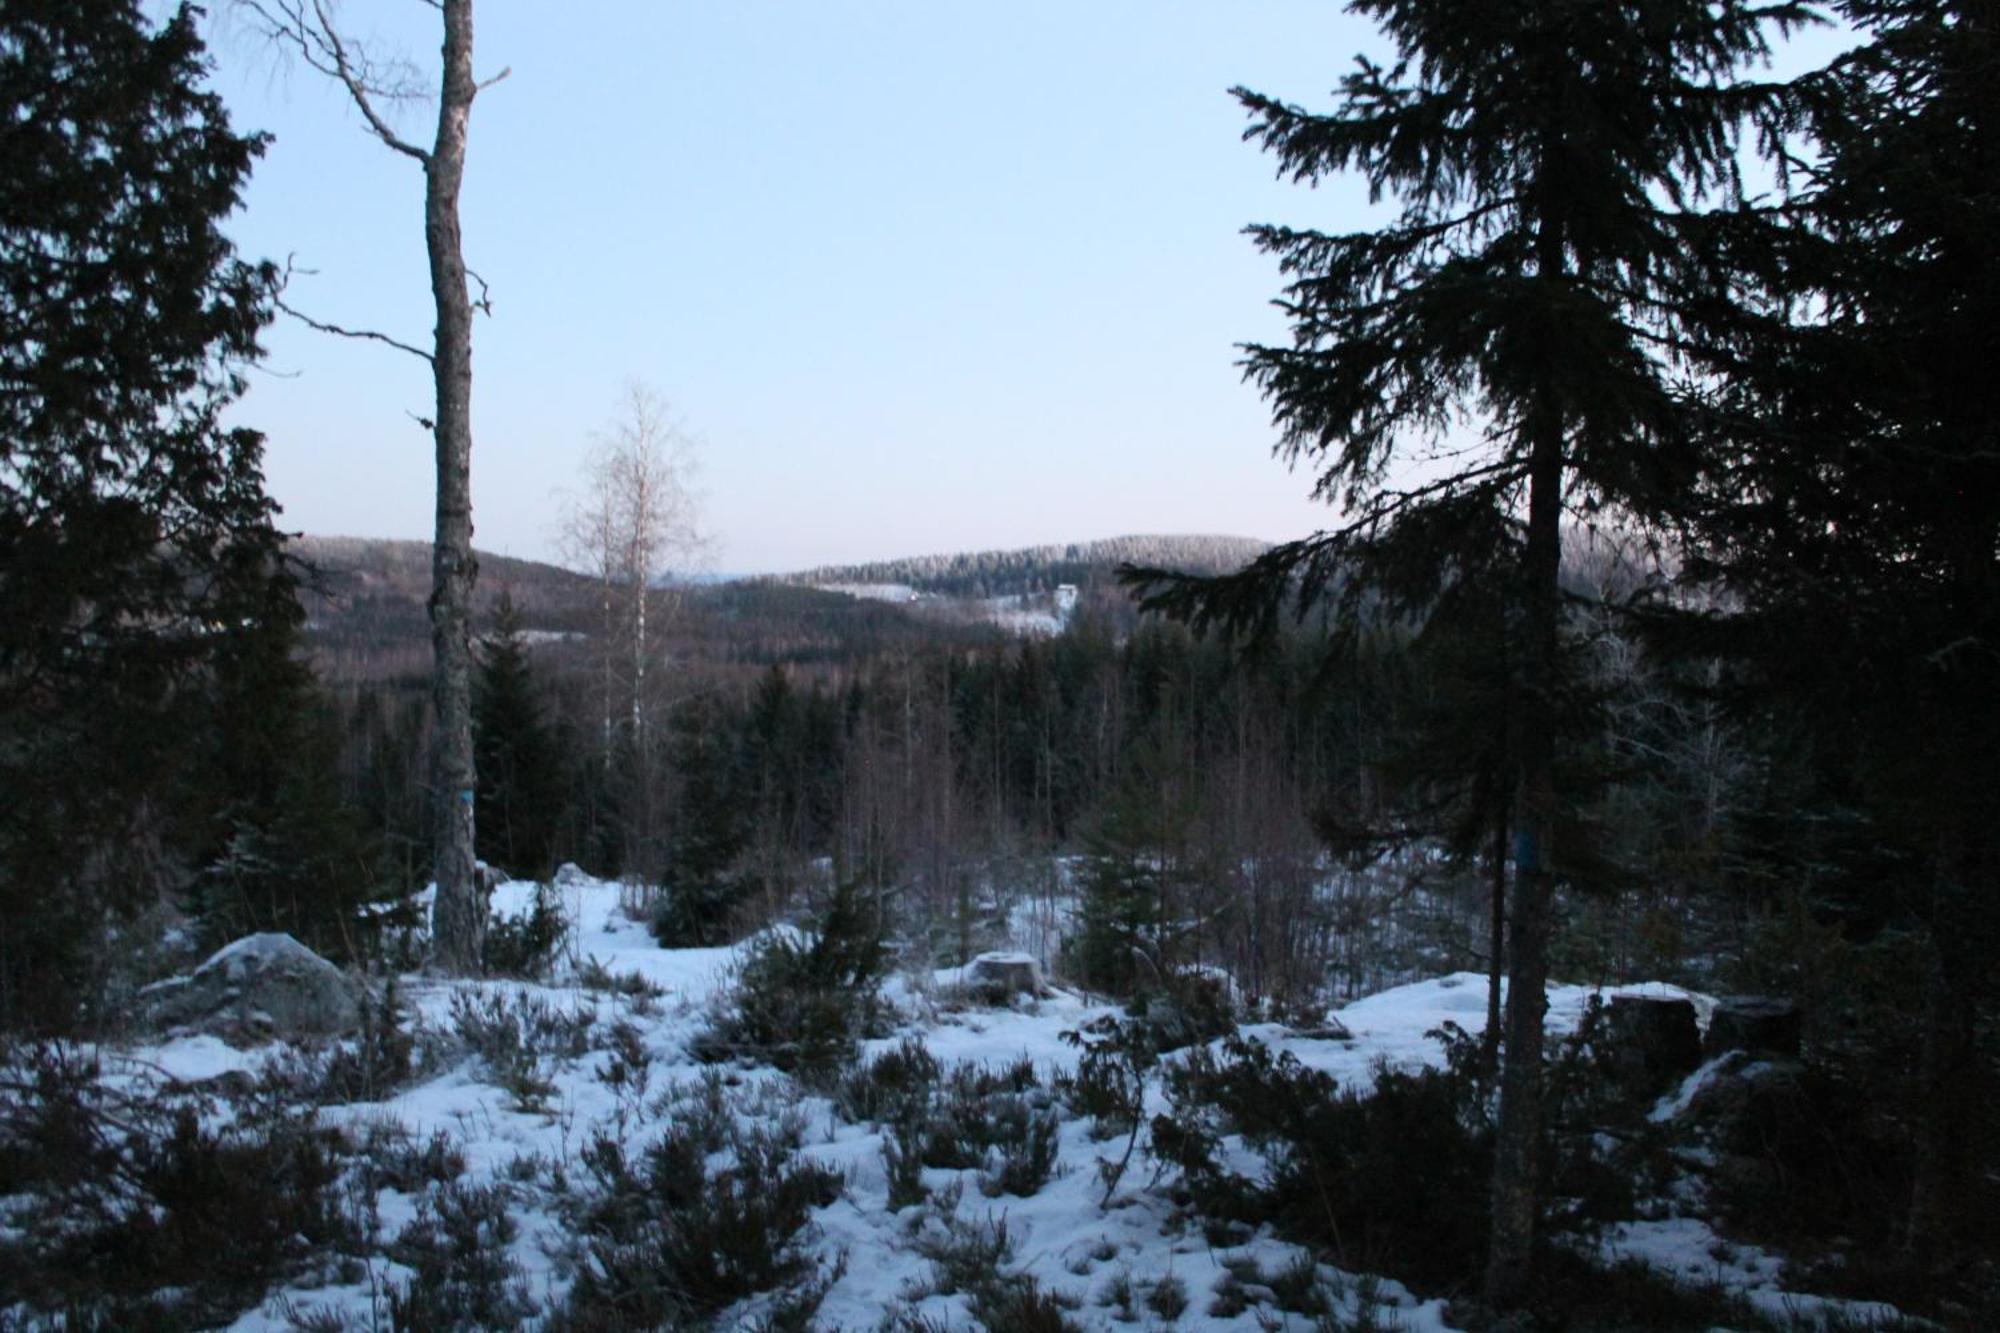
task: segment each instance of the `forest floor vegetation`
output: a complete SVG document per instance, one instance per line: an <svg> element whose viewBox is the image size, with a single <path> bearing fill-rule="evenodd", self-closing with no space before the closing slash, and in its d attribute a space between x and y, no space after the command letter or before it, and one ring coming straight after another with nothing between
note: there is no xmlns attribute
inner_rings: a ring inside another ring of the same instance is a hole
<svg viewBox="0 0 2000 1333"><path fill-rule="evenodd" d="M1862 1290L1817 1295L1801 1286L1813 1269L1759 1243L1758 1173L1740 1171L1726 1200L1696 1158L1744 1155L1668 1132L1723 1065L1625 1109L1603 1103L1601 992L1578 985L1549 990L1557 1102L1551 1247L1530 1324L1497 1322L1473 1300L1484 1234L1492 1094L1477 1042L1487 1003L1483 977L1458 972L1367 996L1303 1026L1235 1021L1195 1033L1062 987L1003 1006L972 1003L952 989L958 970L902 965L845 894L815 919L724 947L663 950L622 906L620 886L571 875L554 885L503 884L496 897L508 976L471 981L407 975L373 1001L361 1036L321 1047L237 1046L188 1033L124 1047L19 1043L0 1052L0 1328L336 1330L639 1329L1057 1330L1817 1329L1922 1327ZM1656 984L1623 992L1688 995Z"/></svg>

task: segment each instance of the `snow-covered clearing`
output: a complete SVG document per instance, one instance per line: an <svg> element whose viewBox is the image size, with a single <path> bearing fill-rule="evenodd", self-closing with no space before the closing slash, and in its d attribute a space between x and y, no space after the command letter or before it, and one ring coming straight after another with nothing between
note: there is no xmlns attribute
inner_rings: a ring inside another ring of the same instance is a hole
<svg viewBox="0 0 2000 1333"><path fill-rule="evenodd" d="M1302 1252L1266 1233L1227 1248L1214 1248L1172 1203L1142 1148L1105 1203L1099 1161L1121 1155L1124 1139L1094 1140L1088 1119L1064 1115L1051 1179L1028 1197L982 1194L980 1170L924 1169L930 1203L891 1210L883 1128L844 1119L833 1102L771 1069L722 1066L721 1087L744 1118L803 1118L802 1156L842 1172L840 1197L815 1215L809 1244L827 1272L844 1256L814 1325L826 1329L876 1329L892 1311L925 1318L929 1329L977 1328L965 1293L934 1291L939 1237L950 1232L1007 1237L1006 1272L1030 1275L1085 1330L1167 1326L1234 1331L1315 1327L1313 1318L1275 1308L1257 1277L1297 1266ZM535 1006L584 1030L581 1054L541 1059L535 1070L544 1094L523 1099L476 1058L462 1056L421 1072L418 1082L383 1101L326 1108L322 1121L357 1131L397 1125L419 1143L441 1133L465 1156L465 1183L503 1187L518 1230L509 1247L531 1297L546 1310L562 1300L578 1257L554 1182L583 1177L578 1155L601 1132L637 1151L668 1128L657 1094L678 1084L697 1090L717 1069L697 1062L689 1048L744 959L744 948L664 950L620 909L620 886L572 877L555 886L569 928L553 983L404 979L404 1002L418 1025L448 1032L468 1005ZM1061 1035L1114 1010L1064 990L1011 1008L978 1007L952 999L953 972L893 978L886 989L900 1031L866 1046L872 1056L917 1036L944 1065L1032 1062L1042 1079L1075 1068L1079 1051ZM1477 1034L1487 1011L1484 978L1461 972L1363 998L1334 1014L1348 1039L1260 1024L1243 1031L1350 1085L1368 1085L1378 1067L1437 1065L1442 1048L1425 1034L1449 1021ZM1607 1254L1636 1256L1685 1278L1739 1289L1769 1311L1878 1317L1888 1312L1791 1297L1780 1288L1776 1260L1741 1246L1724 1246L1700 1221L1670 1219L1618 1226L1604 1240ZM384 1291L411 1275L383 1254L355 1282L279 1293L232 1325L239 1330L281 1330L317 1310L342 1310L357 1329L383 1326ZM1319 1270L1343 1320L1372 1305L1379 1325L1417 1331L1449 1328L1444 1301L1417 1299L1396 1283ZM183 1037L130 1051L125 1065L193 1082L257 1068L280 1052L235 1049L212 1037ZM615 1024L630 1024L650 1061L646 1098L607 1079ZM385 1187L375 1201L382 1236L392 1237L420 1213L420 1197ZM1573 1030L1592 992L1564 985L1549 990L1551 1030ZM755 1297L723 1313L718 1328L751 1327L769 1310L768 1297ZM536 885L513 882L497 892L496 911L519 915L532 904ZM1212 1293L1234 1282L1250 1301L1217 1314ZM658 999L604 986L605 977L643 977ZM1148 1115L1167 1106L1156 1082L1148 1093ZM1185 1311L1169 1321L1174 1286L1185 1292Z"/></svg>

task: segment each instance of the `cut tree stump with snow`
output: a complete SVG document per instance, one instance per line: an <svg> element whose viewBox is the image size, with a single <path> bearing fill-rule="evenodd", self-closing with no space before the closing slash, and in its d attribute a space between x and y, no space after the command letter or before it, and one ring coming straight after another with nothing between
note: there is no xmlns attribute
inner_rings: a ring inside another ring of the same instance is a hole
<svg viewBox="0 0 2000 1333"><path fill-rule="evenodd" d="M142 1021L157 1030L192 1029L240 1039L293 1039L347 1035L359 1028L363 984L286 933L264 933L243 937L217 951L190 975L159 982L141 992Z"/></svg>
<svg viewBox="0 0 2000 1333"><path fill-rule="evenodd" d="M967 991L984 1001L1001 1004L1010 1003L1016 994L1038 999L1047 993L1039 962L1030 955L1019 953L987 953L974 957L964 970L963 983Z"/></svg>

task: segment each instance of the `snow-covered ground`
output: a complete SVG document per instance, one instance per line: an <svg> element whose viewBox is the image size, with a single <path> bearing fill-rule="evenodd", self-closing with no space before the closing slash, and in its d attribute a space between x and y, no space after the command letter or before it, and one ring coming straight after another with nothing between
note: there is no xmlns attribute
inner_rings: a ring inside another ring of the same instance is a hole
<svg viewBox="0 0 2000 1333"><path fill-rule="evenodd" d="M1232 1313L1211 1313L1212 1294L1252 1269L1274 1274L1302 1260L1299 1249L1265 1233L1230 1248L1215 1248L1173 1208L1149 1163L1137 1158L1106 1201L1097 1162L1123 1152L1123 1139L1093 1140L1087 1119L1063 1119L1052 1178L1030 1197L985 1197L976 1170L923 1172L934 1203L891 1210L881 1128L846 1121L827 1098L804 1092L775 1070L733 1069L730 1092L752 1116L779 1107L805 1119L801 1154L844 1174L840 1198L816 1214L811 1245L826 1264L843 1255L846 1265L824 1297L816 1327L873 1330L893 1311L924 1317L927 1329L977 1328L965 1295L933 1292L933 1257L939 1227L1003 1228L1011 1244L1006 1270L1026 1274L1066 1304L1071 1322L1090 1331L1166 1325L1146 1301L1163 1283L1185 1289L1187 1305L1174 1327L1237 1331L1314 1327L1312 1319L1255 1301ZM578 1156L599 1132L617 1136L633 1151L667 1128L604 1078L612 1025L630 1023L651 1059L650 1089L699 1085L706 1069L689 1050L745 956L743 948L664 950L621 910L619 885L571 878L555 887L570 928L552 984L405 979L405 1001L418 1024L448 1032L459 1007L479 998L591 1021L592 1050L538 1066L549 1092L531 1106L496 1084L478 1060L463 1056L422 1072L420 1080L385 1101L327 1108L324 1121L353 1128L398 1125L420 1143L442 1133L465 1155L467 1184L503 1183L519 1230L509 1247L531 1295L547 1309L564 1296L575 1250L549 1180L583 1176ZM1026 1058L1043 1077L1075 1068L1079 1051L1061 1035L1112 1011L1067 991L1000 1009L951 1002L952 972L894 978L886 989L901 1030L868 1046L871 1056L915 1035L947 1067L964 1061L995 1068ZM1440 1062L1440 1044L1424 1035L1447 1020L1477 1034L1487 1009L1484 978L1460 972L1363 998L1334 1014L1351 1039L1304 1035L1272 1024L1244 1031L1351 1085L1366 1084L1383 1064L1408 1068ZM1836 1309L1782 1292L1775 1260L1742 1246L1723 1246L1701 1223L1682 1219L1620 1226L1605 1239L1609 1254L1637 1256L1684 1277L1736 1287L1772 1311ZM378 1326L384 1290L410 1274L383 1256L348 1284L279 1293L232 1325L239 1330L279 1330L315 1310L341 1309L358 1329ZM212 1037L182 1037L130 1052L130 1067L197 1081L235 1070L255 1071L274 1052L235 1049ZM1368 1302L1383 1326L1418 1331L1448 1328L1443 1301L1417 1299L1397 1284L1321 1270L1349 1320ZM384 1188L377 1201L382 1235L390 1237L419 1214L419 1197ZM1577 985L1550 988L1550 1028L1572 1030L1592 992ZM661 997L648 1000L579 982L582 972L642 977ZM514 882L497 891L496 910L519 915L532 904L536 885ZM749 1327L767 1310L754 1298L718 1320L718 1328ZM1149 1092L1148 1114L1166 1108L1157 1086ZM935 1204L957 1190L955 1208Z"/></svg>

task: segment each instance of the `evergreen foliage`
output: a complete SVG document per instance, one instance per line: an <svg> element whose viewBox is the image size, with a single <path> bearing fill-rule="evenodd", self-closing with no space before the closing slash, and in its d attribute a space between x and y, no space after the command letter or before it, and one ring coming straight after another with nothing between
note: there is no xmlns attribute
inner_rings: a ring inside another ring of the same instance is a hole
<svg viewBox="0 0 2000 1333"><path fill-rule="evenodd" d="M1126 536L1089 542L914 557L860 565L820 567L787 577L788 581L816 585L906 584L925 593L983 597L1047 591L1066 581L1080 586L1095 580L1120 563L1158 564L1208 573L1230 573L1264 553L1267 542L1229 536Z"/></svg>
<svg viewBox="0 0 2000 1333"><path fill-rule="evenodd" d="M1839 8L1868 40L1799 87L1799 121L1810 137L1790 163L1798 192L1779 206L1729 217L1708 239L1730 282L1708 306L1733 312L1703 328L1712 465L1689 500L1695 536L1687 577L1726 590L1675 625L1683 647L1724 655L1737 670L1738 698L1815 718L1806 746L1812 809L1865 820L1863 837L1902 857L1915 874L1811 876L1819 908L1854 922L1919 922L1928 934L1916 1190L1907 1240L1919 1260L1979 1242L1966 1224L1982 1214L1969 1154L1983 1118L1977 1024L1994 1003L1990 959L2000 927L2000 582L2000 265L1992 239L2000 227L2000 30L1981 6L1856 0Z"/></svg>
<svg viewBox="0 0 2000 1333"><path fill-rule="evenodd" d="M1686 235L1689 211L1711 197L1740 198L1736 134L1744 121L1778 114L1777 91L1734 82L1744 65L1766 54L1766 31L1807 21L1803 6L1651 0L1644 4L1359 0L1353 10L1378 21L1398 51L1392 67L1358 58L1335 112L1324 115L1241 89L1252 138L1277 155L1280 173L1310 183L1350 170L1401 205L1396 220L1377 230L1339 235L1272 225L1251 230L1284 271L1292 344L1249 348L1245 370L1274 406L1281 456L1318 467L1314 494L1347 510L1343 527L1276 548L1239 575L1207 581L1134 570L1152 605L1235 630L1267 631L1280 610L1336 599L1349 626L1367 606L1421 617L1501 577L1519 600L1510 653L1517 875L1511 978L1516 994L1542 991L1553 877L1564 873L1567 795L1557 789L1555 727L1566 706L1559 649L1561 520L1565 508L1655 516L1693 475L1682 412L1660 351L1682 327L1676 302L1692 258ZM1537 1006L1511 1013L1496 1170L1490 1298L1511 1305L1524 1295L1534 1228L1542 1034ZM1471 425L1482 431L1484 449L1454 451L1444 475L1411 483L1390 480L1390 461Z"/></svg>
<svg viewBox="0 0 2000 1333"><path fill-rule="evenodd" d="M338 738L329 706L301 655L298 605L289 577L272 578L263 608L216 645L205 708L210 722L187 801L206 840L194 843L195 869L189 898L210 946L258 931L288 932L321 954L346 960L365 948L358 906L376 894L368 840L337 786Z"/></svg>
<svg viewBox="0 0 2000 1333"><path fill-rule="evenodd" d="M1125 778L1110 798L1090 838L1077 931L1071 945L1070 967L1085 986L1123 996L1159 991L1167 975L1181 963L1182 937L1189 929L1190 880L1198 873L1189 850L1196 805L1190 774L1181 768L1186 756L1175 751L1170 729L1152 731L1133 748Z"/></svg>
<svg viewBox="0 0 2000 1333"><path fill-rule="evenodd" d="M698 1043L695 1054L709 1062L753 1057L789 1071L822 1075L852 1061L860 1037L877 1034L881 1016L880 987L889 961L880 927L866 909L854 884L839 885L808 937L781 929L764 938L745 965L729 1010L720 1014Z"/></svg>
<svg viewBox="0 0 2000 1333"><path fill-rule="evenodd" d="M479 779L475 819L480 859L519 875L544 876L553 870L556 840L565 814L564 756L546 719L517 613L510 592L503 589L496 607L494 623L480 653L474 691L475 764Z"/></svg>
<svg viewBox="0 0 2000 1333"><path fill-rule="evenodd" d="M681 781L681 815L672 832L660 896L650 921L655 937L672 948L727 943L735 912L751 887L741 865L748 837L740 758L734 729L703 708L691 707L675 719L675 766Z"/></svg>
<svg viewBox="0 0 2000 1333"><path fill-rule="evenodd" d="M198 730L199 700L186 686L229 636L264 616L279 548L260 474L261 436L221 424L268 314L274 271L240 262L223 231L263 141L232 132L219 99L201 87L206 67L193 9L180 8L156 29L130 0L20 1L0 9L0 370L0 789L0 917L0 1025L60 1026L72 1020L98 966L90 948L110 915L132 910L175 886L186 862L169 819L173 789Z"/></svg>
<svg viewBox="0 0 2000 1333"><path fill-rule="evenodd" d="M1152 1143L1162 1162L1177 1168L1198 1209L1213 1217L1255 1226L1270 1224L1287 1236L1324 1247L1344 1269L1390 1274L1421 1288L1450 1288L1475 1268L1487 1225L1484 1188L1491 1171L1491 1126L1485 1122L1481 1093L1462 1067L1409 1071L1378 1069L1368 1089L1344 1087L1323 1071L1306 1068L1290 1052L1274 1055L1264 1044L1232 1035L1216 1047L1202 1047L1164 1073L1170 1111L1152 1121ZM1249 1179L1225 1164L1222 1138L1235 1135L1264 1160L1260 1179Z"/></svg>

